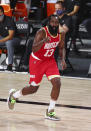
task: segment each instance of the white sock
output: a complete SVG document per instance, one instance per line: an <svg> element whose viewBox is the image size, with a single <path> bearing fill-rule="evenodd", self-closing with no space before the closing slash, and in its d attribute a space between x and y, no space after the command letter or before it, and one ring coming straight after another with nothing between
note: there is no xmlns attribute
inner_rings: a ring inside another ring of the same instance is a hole
<svg viewBox="0 0 91 131"><path fill-rule="evenodd" d="M13 94L14 99L15 98L18 98L22 96L22 94L21 90L17 91Z"/></svg>
<svg viewBox="0 0 91 131"><path fill-rule="evenodd" d="M55 108L56 101L51 99L50 102L48 109L48 112L53 109Z"/></svg>

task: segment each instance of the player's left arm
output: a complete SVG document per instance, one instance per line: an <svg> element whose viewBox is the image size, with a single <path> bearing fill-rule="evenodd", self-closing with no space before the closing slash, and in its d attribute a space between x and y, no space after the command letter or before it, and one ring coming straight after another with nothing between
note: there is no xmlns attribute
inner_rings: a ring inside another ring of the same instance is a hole
<svg viewBox="0 0 91 131"><path fill-rule="evenodd" d="M66 53L65 48L65 33L63 32L59 35L61 35L61 39L59 43L59 55L61 59L61 63L63 71L67 66L65 60Z"/></svg>

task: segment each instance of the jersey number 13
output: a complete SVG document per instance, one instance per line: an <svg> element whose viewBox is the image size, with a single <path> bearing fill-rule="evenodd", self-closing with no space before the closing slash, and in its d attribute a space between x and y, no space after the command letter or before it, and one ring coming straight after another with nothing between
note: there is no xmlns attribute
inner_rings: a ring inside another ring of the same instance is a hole
<svg viewBox="0 0 91 131"><path fill-rule="evenodd" d="M44 55L45 57L49 57L53 55L54 51L54 49L49 49L51 50L46 50L46 53Z"/></svg>

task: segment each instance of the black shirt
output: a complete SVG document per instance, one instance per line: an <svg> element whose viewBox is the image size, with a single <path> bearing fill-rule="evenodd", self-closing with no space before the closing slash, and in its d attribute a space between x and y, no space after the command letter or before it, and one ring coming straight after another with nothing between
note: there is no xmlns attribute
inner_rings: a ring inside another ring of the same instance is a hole
<svg viewBox="0 0 91 131"><path fill-rule="evenodd" d="M69 28L71 27L72 19L72 17L65 14L60 18L59 17L59 22L62 27L64 24ZM43 27L47 25L49 20L49 17L47 18L42 21L42 25Z"/></svg>
<svg viewBox="0 0 91 131"><path fill-rule="evenodd" d="M15 30L16 28L15 24L12 18L8 16L4 16L4 20L1 22L0 23L0 35L3 37L5 37L9 35L9 32L7 31L11 30Z"/></svg>
<svg viewBox="0 0 91 131"><path fill-rule="evenodd" d="M74 6L80 6L80 0L65 0L65 5L67 13L70 13L74 8Z"/></svg>
<svg viewBox="0 0 91 131"><path fill-rule="evenodd" d="M72 20L71 16L69 16L65 14L62 18L59 19L59 22L62 27L64 24L70 29L71 28Z"/></svg>

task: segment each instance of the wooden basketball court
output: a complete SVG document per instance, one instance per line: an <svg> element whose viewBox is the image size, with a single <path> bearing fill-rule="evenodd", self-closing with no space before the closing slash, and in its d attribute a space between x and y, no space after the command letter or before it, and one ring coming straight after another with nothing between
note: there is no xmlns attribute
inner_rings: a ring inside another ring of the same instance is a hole
<svg viewBox="0 0 91 131"><path fill-rule="evenodd" d="M8 96L8 92L11 88L20 89L26 85L28 85L29 78L29 74L12 73L0 72L0 131L91 131L91 79L79 79L62 77L61 79L62 83L62 86L59 98L55 109L56 113L61 119L61 121L53 121L44 119L45 114L47 107L48 109L48 104L50 100L51 85L50 83L45 76L44 76L40 87L37 93L32 95L25 96L20 98L18 103L16 103L15 108L13 111L9 110L6 103L6 100Z"/></svg>

